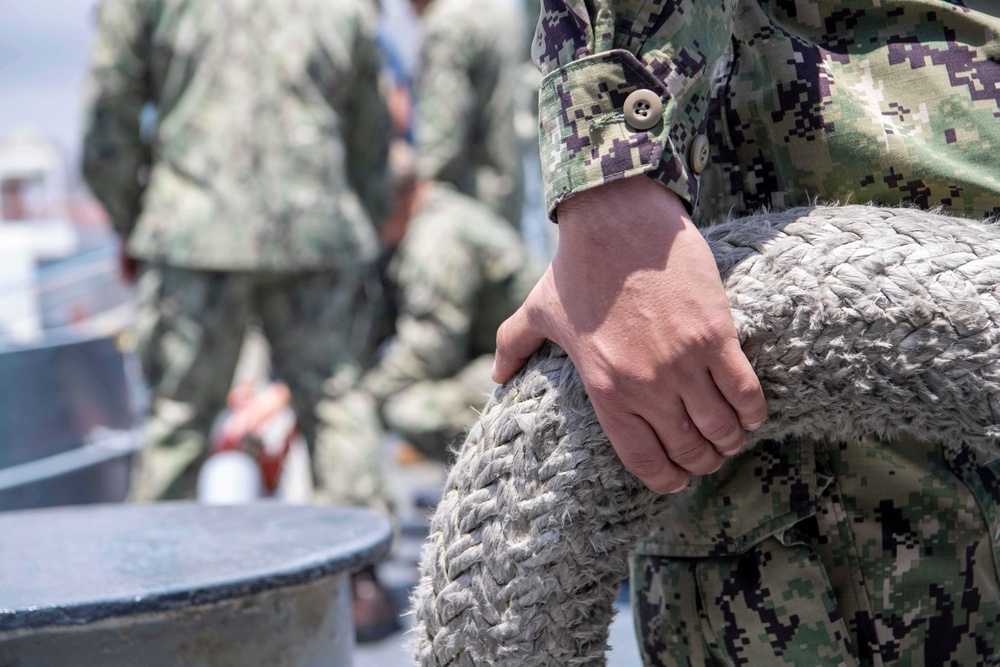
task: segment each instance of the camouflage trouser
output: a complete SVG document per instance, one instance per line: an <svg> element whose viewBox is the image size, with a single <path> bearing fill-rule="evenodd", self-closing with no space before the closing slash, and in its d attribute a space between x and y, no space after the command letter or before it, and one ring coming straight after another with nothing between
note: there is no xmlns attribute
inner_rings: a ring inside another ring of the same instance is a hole
<svg viewBox="0 0 1000 667"><path fill-rule="evenodd" d="M1000 487L1000 463L978 465L967 451L910 440L885 443L873 439L836 445L812 443L783 447L773 444L739 458L695 492L693 501L663 519L660 528L632 559L633 609L645 665L907 665L1000 665L1000 581L997 570Z"/></svg>
<svg viewBox="0 0 1000 667"><path fill-rule="evenodd" d="M216 416L224 408L248 321L257 317L271 348L272 363L278 375L290 388L298 425L313 454L314 482L324 499L334 502L387 508L378 452L379 429L373 403L353 390L361 371L359 360L367 333L365 310L359 303L358 279L338 277L335 273L238 273L199 271L156 265L145 267L139 281L137 328L140 357L152 400L145 447L138 458L132 474L131 498L140 501L193 498L199 466L207 456L209 431Z"/></svg>
<svg viewBox="0 0 1000 667"><path fill-rule="evenodd" d="M426 456L439 461L451 461L450 448L462 439L467 431L474 423L495 387L491 377L493 354L475 358L453 377L440 380L427 380L416 383L392 395L386 400L382 413L387 427L408 441Z"/></svg>

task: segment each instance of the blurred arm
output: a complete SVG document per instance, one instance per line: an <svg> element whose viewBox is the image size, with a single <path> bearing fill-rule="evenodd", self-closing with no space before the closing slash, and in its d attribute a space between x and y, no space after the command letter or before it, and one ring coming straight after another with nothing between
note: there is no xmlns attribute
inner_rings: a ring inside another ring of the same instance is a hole
<svg viewBox="0 0 1000 667"><path fill-rule="evenodd" d="M363 386L381 402L393 393L421 380L447 378L457 373L468 360L469 339L480 283L480 270L471 248L449 234L436 234L431 230L414 229L401 248L398 280L401 287L401 303L397 326L397 335L378 364L364 376Z"/></svg>
<svg viewBox="0 0 1000 667"><path fill-rule="evenodd" d="M87 183L108 212L114 229L124 240L130 235L141 210L141 200L144 187L141 181L143 171L149 168L151 161L150 147L141 139L140 119L144 106L152 101L149 86L149 51L148 16L144 16L145 2L128 2L121 0L107 0L101 4L98 16L98 30L92 52L84 96L83 172Z"/></svg>
<svg viewBox="0 0 1000 667"><path fill-rule="evenodd" d="M459 171L469 166L467 151L476 113L475 83L470 80L471 64L475 51L464 38L462 26L447 22L435 14L432 7L426 19L417 89L418 102L415 132L417 152L417 173L426 179L459 183L468 176Z"/></svg>
<svg viewBox="0 0 1000 667"><path fill-rule="evenodd" d="M379 57L372 27L366 18L359 16L359 28L357 32L352 59L354 78L350 85L346 112L345 139L347 149L348 177L376 227L380 227L389 211L390 201L388 170L388 152L391 135L391 124L386 99L386 90L382 77Z"/></svg>

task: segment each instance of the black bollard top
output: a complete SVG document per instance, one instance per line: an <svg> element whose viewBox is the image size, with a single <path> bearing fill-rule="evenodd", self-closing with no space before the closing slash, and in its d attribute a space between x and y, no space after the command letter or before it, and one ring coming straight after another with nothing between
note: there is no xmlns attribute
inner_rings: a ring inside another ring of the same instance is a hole
<svg viewBox="0 0 1000 667"><path fill-rule="evenodd" d="M0 632L23 628L85 624L109 617L161 611L209 603L310 581L376 562L387 554L392 536L389 520L372 511L345 507L280 505L275 503L235 506L204 506L191 503L165 503L156 505L103 505L0 513Z"/></svg>

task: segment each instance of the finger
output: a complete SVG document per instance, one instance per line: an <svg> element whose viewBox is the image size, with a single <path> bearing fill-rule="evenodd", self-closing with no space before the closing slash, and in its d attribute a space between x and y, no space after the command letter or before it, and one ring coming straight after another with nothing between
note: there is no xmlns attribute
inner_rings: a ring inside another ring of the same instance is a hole
<svg viewBox="0 0 1000 667"><path fill-rule="evenodd" d="M753 431L759 428L767 416L767 405L760 382L736 338L728 340L720 354L713 359L709 369L716 386L735 412L740 423L745 430Z"/></svg>
<svg viewBox="0 0 1000 667"><path fill-rule="evenodd" d="M546 337L535 325L529 314L528 305L525 304L501 325L497 333L497 346L492 373L493 381L499 384L503 384L513 377L524 365L527 360L545 341Z"/></svg>
<svg viewBox="0 0 1000 667"><path fill-rule="evenodd" d="M729 455L737 453L746 443L747 437L736 412L717 386L712 375L706 371L703 375L688 383L687 388L682 397L686 411L700 435L714 447L720 454Z"/></svg>
<svg viewBox="0 0 1000 667"><path fill-rule="evenodd" d="M652 491L662 494L678 493L689 485L689 474L669 460L653 428L644 420L634 414L604 411L595 404L595 411L604 430L616 452L626 469L638 478Z"/></svg>
<svg viewBox="0 0 1000 667"><path fill-rule="evenodd" d="M676 465L691 474L704 475L717 471L724 463L724 459L709 440L705 438L689 415L683 403L679 400L668 410L659 412L648 420L653 427L669 459Z"/></svg>

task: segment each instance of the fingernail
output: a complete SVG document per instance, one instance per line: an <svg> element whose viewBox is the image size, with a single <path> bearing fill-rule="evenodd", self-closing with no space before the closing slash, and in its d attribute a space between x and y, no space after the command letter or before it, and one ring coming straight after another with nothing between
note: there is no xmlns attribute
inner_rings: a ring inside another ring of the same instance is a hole
<svg viewBox="0 0 1000 667"><path fill-rule="evenodd" d="M686 479L680 486L674 489L670 490L665 493L669 494L674 494L678 493L682 491L688 487L690 483L690 478Z"/></svg>
<svg viewBox="0 0 1000 667"><path fill-rule="evenodd" d="M496 382L497 372L497 362L495 358L494 361L492 365L491 374L491 378L492 378L494 382Z"/></svg>
<svg viewBox="0 0 1000 667"><path fill-rule="evenodd" d="M759 429L763 424L763 420L744 426L745 430L750 431L755 431Z"/></svg>
<svg viewBox="0 0 1000 667"><path fill-rule="evenodd" d="M732 456L738 454L747 445L748 439L744 437L739 445L731 449L725 450L721 452L724 456Z"/></svg>

